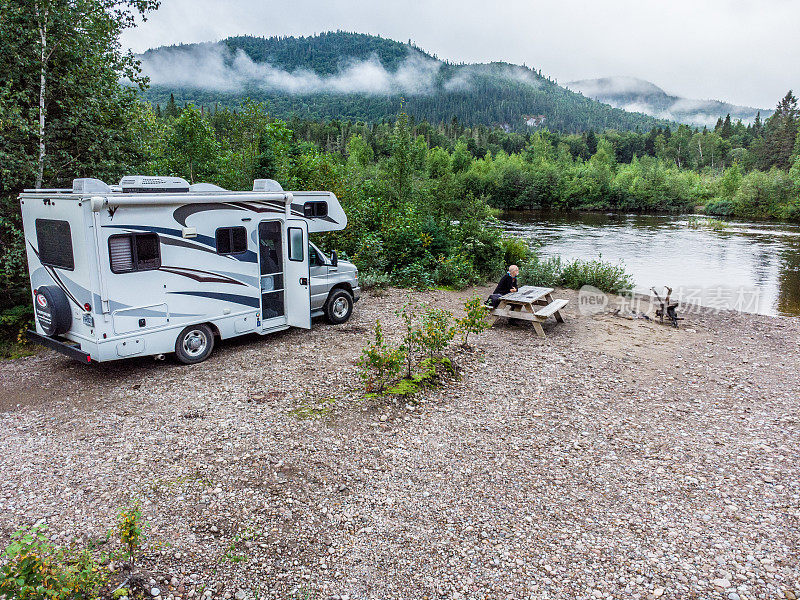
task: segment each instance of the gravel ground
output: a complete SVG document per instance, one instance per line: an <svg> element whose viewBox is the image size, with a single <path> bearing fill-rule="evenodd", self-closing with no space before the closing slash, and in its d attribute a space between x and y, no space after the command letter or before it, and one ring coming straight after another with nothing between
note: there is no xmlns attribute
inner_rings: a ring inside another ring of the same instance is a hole
<svg viewBox="0 0 800 600"><path fill-rule="evenodd" d="M404 292L393 290L381 296L367 295L345 325L315 324L311 333L295 330L223 343L206 363L189 367L146 359L87 366L46 351L33 357L0 363L0 542L22 525L44 519L58 544L98 538L113 524L118 507L138 497L150 526L141 564L161 598L408 598L723 598L794 598L800 595L800 513L799 320L710 312L688 315L680 330L606 314L580 316L571 301L565 325L547 325L548 340L539 340L526 325L499 325L476 340L477 350L456 352L460 378L420 395L416 405L360 400L355 361L378 315L392 336L400 325L393 311L404 302ZM414 299L456 311L468 292L415 292ZM555 295L575 299L574 292L560 291Z"/></svg>

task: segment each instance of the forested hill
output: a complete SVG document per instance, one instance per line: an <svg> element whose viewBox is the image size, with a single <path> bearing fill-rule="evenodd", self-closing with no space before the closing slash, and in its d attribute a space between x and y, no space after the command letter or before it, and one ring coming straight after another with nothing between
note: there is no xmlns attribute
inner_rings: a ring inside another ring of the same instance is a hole
<svg viewBox="0 0 800 600"><path fill-rule="evenodd" d="M149 50L141 56L143 72L150 77L151 86L144 94L147 99L163 107L172 93L179 104L192 102L200 106L236 106L247 97L267 103L272 116L317 119L341 119L375 121L394 117L402 105L415 119L446 123L456 119L464 125L481 124L519 131L541 127L567 132L609 129L648 130L665 122L643 114L626 112L565 89L539 72L528 67L503 63L477 64L455 64L444 62L411 44L370 35L342 32L332 32L310 37L231 37L220 42L162 47Z"/></svg>

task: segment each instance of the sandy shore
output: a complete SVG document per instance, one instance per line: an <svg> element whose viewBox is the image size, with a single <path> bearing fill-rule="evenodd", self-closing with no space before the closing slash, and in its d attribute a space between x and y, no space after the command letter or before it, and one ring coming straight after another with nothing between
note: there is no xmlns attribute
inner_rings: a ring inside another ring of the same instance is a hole
<svg viewBox="0 0 800 600"><path fill-rule="evenodd" d="M539 340L526 325L499 325L475 340L478 351L454 353L462 369L457 381L419 395L417 405L361 401L355 361L379 316L392 336L400 324L394 312L404 301L404 292L392 290L383 295L366 295L349 323L224 342L206 363L190 367L144 359L88 367L47 351L28 358L0 363L0 541L20 526L44 519L57 543L98 538L113 524L117 508L138 497L150 526L141 564L163 598L544 598L793 598L800 595L800 320L726 313L690 314L677 330L639 319L577 314L574 291L558 291L556 296L572 298L564 325L546 324L547 340ZM457 311L470 292L415 292L412 299Z"/></svg>

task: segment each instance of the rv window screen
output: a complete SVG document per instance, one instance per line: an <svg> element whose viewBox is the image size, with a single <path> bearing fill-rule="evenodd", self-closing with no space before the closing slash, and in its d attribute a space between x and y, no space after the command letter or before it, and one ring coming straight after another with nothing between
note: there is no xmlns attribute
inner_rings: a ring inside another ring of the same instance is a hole
<svg viewBox="0 0 800 600"><path fill-rule="evenodd" d="M44 219L36 219L35 224L39 257L40 262L44 265L70 270L74 270L74 260L70 226L68 221Z"/></svg>
<svg viewBox="0 0 800 600"><path fill-rule="evenodd" d="M303 231L299 228L288 228L289 244L289 260L294 261L303 261L304 259Z"/></svg>
<svg viewBox="0 0 800 600"><path fill-rule="evenodd" d="M108 241L110 265L112 272L117 274L130 272L160 269L161 264L159 236L154 233L143 233L141 234L127 234L110 236Z"/></svg>
<svg viewBox="0 0 800 600"><path fill-rule="evenodd" d="M328 214L328 205L326 201L309 201L304 203L304 217L308 218L319 217L326 217Z"/></svg>
<svg viewBox="0 0 800 600"><path fill-rule="evenodd" d="M247 252L247 233L245 227L240 226L238 227L217 228L216 233L216 246L218 254L235 254Z"/></svg>

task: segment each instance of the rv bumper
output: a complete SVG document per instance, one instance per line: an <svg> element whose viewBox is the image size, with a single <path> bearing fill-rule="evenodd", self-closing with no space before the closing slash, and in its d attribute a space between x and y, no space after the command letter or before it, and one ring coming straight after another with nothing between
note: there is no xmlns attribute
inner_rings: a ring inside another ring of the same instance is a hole
<svg viewBox="0 0 800 600"><path fill-rule="evenodd" d="M56 339L41 335L29 329L26 333L28 339L36 343L57 351L69 357L85 363L92 363L90 354L82 351L79 345L65 343Z"/></svg>

